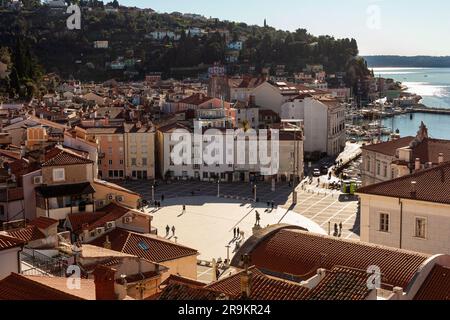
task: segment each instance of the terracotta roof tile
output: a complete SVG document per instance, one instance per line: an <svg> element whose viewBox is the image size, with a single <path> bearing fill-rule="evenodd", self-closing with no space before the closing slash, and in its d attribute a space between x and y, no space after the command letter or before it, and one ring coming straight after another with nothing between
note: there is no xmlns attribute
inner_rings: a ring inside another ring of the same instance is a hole
<svg viewBox="0 0 450 320"><path fill-rule="evenodd" d="M327 272L324 279L312 290L308 296L308 299L313 300L353 300L357 301L366 299L370 292L367 286L367 281L370 275L368 274L366 270L357 270L344 267L336 267L331 271Z"/></svg>
<svg viewBox="0 0 450 320"><path fill-rule="evenodd" d="M0 281L0 300L82 300L83 298L79 296L86 292L86 297L92 297L92 288L94 291L94 298L95 296L95 288L92 280L81 280L82 282L83 293L79 292L79 290L72 290L72 293L65 292L67 290L67 278L35 277L26 277L14 273ZM62 291L65 286L66 290Z"/></svg>
<svg viewBox="0 0 450 320"><path fill-rule="evenodd" d="M416 295L414 300L425 300L429 301L432 300L443 301L443 300L450 301L450 268L439 265L436 265L433 269Z"/></svg>
<svg viewBox="0 0 450 320"><path fill-rule="evenodd" d="M197 106L207 102L213 99L213 98L200 93L196 93L186 98L179 101L180 104L197 105Z"/></svg>
<svg viewBox="0 0 450 320"><path fill-rule="evenodd" d="M50 218L44 217L40 217L30 222L29 224L33 225L39 228L40 229L46 229L54 225L59 223L58 221Z"/></svg>
<svg viewBox="0 0 450 320"><path fill-rule="evenodd" d="M309 289L303 287L296 283L286 281L281 279L270 277L265 275L259 270L255 268L251 268L251 294L249 298L251 300L301 300L307 297ZM242 274L245 270L207 286L206 288L225 293L227 295L235 299L241 299L241 287L240 282Z"/></svg>
<svg viewBox="0 0 450 320"><path fill-rule="evenodd" d="M69 221L73 232L79 234L82 230L83 225L88 224L88 225L100 219L106 215L106 213L104 212L98 212L94 213L79 213L69 214L67 217L68 223Z"/></svg>
<svg viewBox="0 0 450 320"><path fill-rule="evenodd" d="M377 265L382 269L382 284L406 288L418 269L430 256L424 254L348 240L337 239L333 237L319 235L297 230L281 229L257 240L254 235L251 239L256 245L243 254L250 254L251 263L264 272L284 278L299 280L306 280L315 275L319 268L331 270L336 266L343 266L356 269L367 270L368 266ZM236 263L234 258L233 266L242 267Z"/></svg>
<svg viewBox="0 0 450 320"><path fill-rule="evenodd" d="M108 235L112 250L121 252L139 257L150 261L159 263L199 254L197 250L189 248L155 236L149 235L143 235L127 231L121 228L117 228L109 233L93 241L91 244L102 247Z"/></svg>
<svg viewBox="0 0 450 320"><path fill-rule="evenodd" d="M450 140L442 140L425 138L423 141L413 148L412 160L414 161L418 157L421 161L421 163L426 163L431 162L434 164L439 164L438 160L439 158L439 154L443 153L445 161L450 161Z"/></svg>
<svg viewBox="0 0 450 320"><path fill-rule="evenodd" d="M0 233L0 251L9 249L22 246L24 245L24 242L22 240L8 236L2 235Z"/></svg>
<svg viewBox="0 0 450 320"><path fill-rule="evenodd" d="M189 278L182 277L177 275L171 274L168 278L161 283L161 286L165 286L171 283L178 283L196 286L199 287L203 287L207 285L203 283Z"/></svg>
<svg viewBox="0 0 450 320"><path fill-rule="evenodd" d="M203 287L198 287L174 282L165 287L158 298L158 300L175 300L198 301L217 300L222 294L222 293L210 290Z"/></svg>
<svg viewBox="0 0 450 320"><path fill-rule="evenodd" d="M380 153L386 155L392 156L394 157L397 149L407 147L415 138L416 137L409 136L408 137L404 137L399 139L381 143L377 144L367 145L362 147L362 150L365 150Z"/></svg>
<svg viewBox="0 0 450 320"><path fill-rule="evenodd" d="M92 164L93 161L82 157L74 153L63 150L58 148L51 149L46 155L46 162L42 163L42 167L60 166L71 165L88 164Z"/></svg>
<svg viewBox="0 0 450 320"><path fill-rule="evenodd" d="M358 189L357 193L361 194L376 195L388 197L407 199L447 204L450 204L450 162L436 167L418 172L414 174L402 177L388 181L372 185ZM416 181L415 191L414 193L411 184Z"/></svg>
<svg viewBox="0 0 450 320"><path fill-rule="evenodd" d="M28 227L7 231L7 232L10 236L21 240L25 242L29 242L42 239L45 239L46 237L37 227L33 225L26 226Z"/></svg>

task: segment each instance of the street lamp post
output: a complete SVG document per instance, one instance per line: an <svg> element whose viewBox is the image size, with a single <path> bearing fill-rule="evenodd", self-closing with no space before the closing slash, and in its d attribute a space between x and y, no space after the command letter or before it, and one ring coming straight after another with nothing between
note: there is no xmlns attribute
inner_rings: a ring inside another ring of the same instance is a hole
<svg viewBox="0 0 450 320"><path fill-rule="evenodd" d="M217 197L220 198L220 179L218 179L217 184Z"/></svg>
<svg viewBox="0 0 450 320"><path fill-rule="evenodd" d="M155 192L154 188L155 189L153 184L152 186L152 205L155 201L155 197L154 190Z"/></svg>
<svg viewBox="0 0 450 320"><path fill-rule="evenodd" d="M257 200L257 190L256 183L253 187L253 191L254 201L256 204Z"/></svg>

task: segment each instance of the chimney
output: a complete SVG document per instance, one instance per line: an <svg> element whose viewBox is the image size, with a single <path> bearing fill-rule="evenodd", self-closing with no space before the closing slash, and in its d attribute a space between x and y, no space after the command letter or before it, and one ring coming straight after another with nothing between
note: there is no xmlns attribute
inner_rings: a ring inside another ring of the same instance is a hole
<svg viewBox="0 0 450 320"><path fill-rule="evenodd" d="M419 171L421 168L421 163L420 158L416 158L415 163L415 171Z"/></svg>
<svg viewBox="0 0 450 320"><path fill-rule="evenodd" d="M395 296L395 300L402 300L404 293L404 292L403 288L399 287L394 287L393 289L393 293Z"/></svg>
<svg viewBox="0 0 450 320"><path fill-rule="evenodd" d="M438 162L438 164L443 164L444 162L444 155L443 153L439 153Z"/></svg>
<svg viewBox="0 0 450 320"><path fill-rule="evenodd" d="M411 197L416 198L417 194L417 183L416 181L412 181L411 184Z"/></svg>
<svg viewBox="0 0 450 320"><path fill-rule="evenodd" d="M244 265L245 269L242 273L240 281L241 283L241 291L242 297L243 299L247 299L251 296L252 284L252 273L253 272L249 271L249 266L250 258L248 254L247 254L243 256Z"/></svg>
<svg viewBox="0 0 450 320"><path fill-rule="evenodd" d="M114 269L99 265L93 272L94 276L95 290L96 296L96 300L107 300L111 301L113 300L117 300L117 296L115 292L115 274L116 270Z"/></svg>
<svg viewBox="0 0 450 320"><path fill-rule="evenodd" d="M107 234L105 242L104 241L103 246L106 250L107 249L111 250L112 246L110 240L109 241L109 237Z"/></svg>

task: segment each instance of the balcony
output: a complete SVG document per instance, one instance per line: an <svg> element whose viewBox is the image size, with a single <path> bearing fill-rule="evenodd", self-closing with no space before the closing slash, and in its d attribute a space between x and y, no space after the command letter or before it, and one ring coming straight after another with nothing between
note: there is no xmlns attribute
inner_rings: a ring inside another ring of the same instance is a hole
<svg viewBox="0 0 450 320"><path fill-rule="evenodd" d="M58 220L62 220L66 218L68 214L83 212L94 212L93 196L95 190L90 183L83 183L81 184L76 184L52 186L45 186L36 188L36 201L37 215L52 218Z"/></svg>

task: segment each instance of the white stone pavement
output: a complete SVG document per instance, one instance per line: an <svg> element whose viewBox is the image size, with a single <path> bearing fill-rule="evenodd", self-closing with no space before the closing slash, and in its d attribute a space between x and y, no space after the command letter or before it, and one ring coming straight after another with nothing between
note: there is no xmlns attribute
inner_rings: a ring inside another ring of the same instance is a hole
<svg viewBox="0 0 450 320"><path fill-rule="evenodd" d="M261 227L280 223L284 223L303 227L314 233L327 234L324 230L316 223L307 218L286 209L280 208L271 213L266 212L266 204L243 204L237 200L225 199L213 197L191 197L170 199L163 203L164 207L155 213L151 208L147 208L146 212L154 216L153 225L158 228L159 236L165 237L167 224L171 228L175 225L177 241L180 244L197 249L200 253L199 259L210 261L214 258L227 259L227 245L230 245L229 254L232 259L237 243L232 241L234 228L238 228L244 232L245 239L242 239L242 243L252 235L252 229L256 221L256 210L260 215L261 219L260 223ZM182 215L182 204L186 204L186 212ZM175 241L171 231L167 238Z"/></svg>

